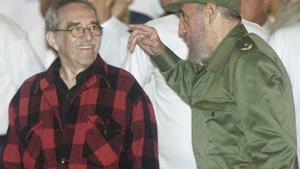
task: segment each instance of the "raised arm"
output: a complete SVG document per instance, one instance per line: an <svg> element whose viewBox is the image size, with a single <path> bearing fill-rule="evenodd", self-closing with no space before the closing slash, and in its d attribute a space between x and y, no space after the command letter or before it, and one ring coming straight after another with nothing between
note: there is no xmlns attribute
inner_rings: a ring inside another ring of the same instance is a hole
<svg viewBox="0 0 300 169"><path fill-rule="evenodd" d="M189 104L190 100L190 95L193 85L192 80L196 71L198 71L201 66L195 64L191 64L182 60L173 52L162 43L155 29L151 27L143 25L131 25L130 27L133 31L129 39L128 43L128 47L130 51L134 51L133 50L137 44L151 57L152 61L158 67L165 79L167 83L183 100Z"/></svg>

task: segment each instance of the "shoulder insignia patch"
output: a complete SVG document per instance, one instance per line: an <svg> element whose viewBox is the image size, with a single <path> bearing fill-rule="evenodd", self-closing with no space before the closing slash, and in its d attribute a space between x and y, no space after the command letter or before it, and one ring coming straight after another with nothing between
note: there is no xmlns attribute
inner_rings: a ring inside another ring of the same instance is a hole
<svg viewBox="0 0 300 169"><path fill-rule="evenodd" d="M244 43L240 49L242 51L244 51L252 49L252 43Z"/></svg>
<svg viewBox="0 0 300 169"><path fill-rule="evenodd" d="M253 48L253 43L252 39L248 36L247 35L243 37L239 40L239 41L237 45L238 45L238 47L241 51L245 51L249 50Z"/></svg>

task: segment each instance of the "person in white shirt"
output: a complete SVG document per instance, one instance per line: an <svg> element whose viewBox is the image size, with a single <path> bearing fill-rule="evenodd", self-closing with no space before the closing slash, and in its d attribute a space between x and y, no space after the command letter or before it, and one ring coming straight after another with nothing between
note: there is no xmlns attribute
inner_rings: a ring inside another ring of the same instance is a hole
<svg viewBox="0 0 300 169"><path fill-rule="evenodd" d="M191 133L191 111L189 106L185 103L175 94L173 90L169 88L159 71L151 62L146 53L137 45L134 52L127 57L123 67L133 75L144 89L150 98L156 114L158 127L158 137L159 157L160 169L195 169L197 168L192 148ZM147 25L155 28L162 42L183 59L186 59L188 55L188 49L186 45L178 35L178 31L179 19L176 15L172 14L148 22ZM243 20L243 22L249 32L254 32L262 37L266 40L267 39L267 35L260 26L251 22Z"/></svg>
<svg viewBox="0 0 300 169"><path fill-rule="evenodd" d="M130 23L136 23L134 24L140 23L144 23L152 19L153 19L157 18L164 14L164 11L161 6L160 0L133 0L132 4L129 6L130 12L131 10Z"/></svg>
<svg viewBox="0 0 300 169"><path fill-rule="evenodd" d="M130 56L128 56L124 66L126 70L133 74L133 75L144 89L152 102L156 115L158 130L159 164L161 169L197 169L192 148L191 133L191 112L190 107L186 104L168 87L158 69L154 67L146 54L138 45L135 50ZM179 56L186 58L188 51L186 45L178 35L178 27L179 21L176 15L170 15L153 20L146 24L156 28L160 37L165 44Z"/></svg>
<svg viewBox="0 0 300 169"><path fill-rule="evenodd" d="M47 44L45 40L45 25L43 17L40 11L40 1L54 1L52 0L0 0L0 12L12 19L16 24L20 25L27 35L28 39L37 55L43 63L44 67L47 67L55 59L50 56L49 58Z"/></svg>
<svg viewBox="0 0 300 169"><path fill-rule="evenodd" d="M297 141L298 148L297 146L298 163L300 164L300 128L300 68L299 70L300 62L300 50L299 46L300 42L300 23L297 23L297 24L287 27L282 28L277 31L270 37L269 42L270 45L275 51L281 59L289 75L292 86L294 101L296 116Z"/></svg>
<svg viewBox="0 0 300 169"><path fill-rule="evenodd" d="M1 80L0 87L0 160L2 155L2 146L4 141L8 126L8 111L9 103L12 98L25 79L34 74L40 72L44 70L42 63L33 50L30 44L24 31L19 28L13 21L4 15L0 14L0 82Z"/></svg>
<svg viewBox="0 0 300 169"><path fill-rule="evenodd" d="M127 43L130 33L128 32L128 28L126 24L120 21L117 17L113 16L112 17L111 11L114 0L88 0L92 3L93 3L97 10L99 19L103 28L103 33L101 38L102 44L99 52L102 58L108 63L115 66L120 67L120 66L123 62L127 54Z"/></svg>

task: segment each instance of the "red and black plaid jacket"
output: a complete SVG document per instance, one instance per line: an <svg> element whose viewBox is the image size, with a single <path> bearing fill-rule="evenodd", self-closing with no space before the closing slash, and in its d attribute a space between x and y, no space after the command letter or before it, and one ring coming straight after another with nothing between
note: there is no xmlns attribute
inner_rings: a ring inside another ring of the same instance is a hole
<svg viewBox="0 0 300 169"><path fill-rule="evenodd" d="M62 124L56 86L54 82L54 65L58 60L53 63L48 71L36 75L25 81L11 102L9 110L9 114L10 122L8 132L8 138L4 150L3 159L3 163L6 169L24 168L28 169L41 168L47 168L55 169L59 168L74 169L158 169L157 131L156 127L155 118L152 106L148 98L135 79L124 70L107 65L98 55L91 77L80 88L71 101L69 113L63 126Z"/></svg>

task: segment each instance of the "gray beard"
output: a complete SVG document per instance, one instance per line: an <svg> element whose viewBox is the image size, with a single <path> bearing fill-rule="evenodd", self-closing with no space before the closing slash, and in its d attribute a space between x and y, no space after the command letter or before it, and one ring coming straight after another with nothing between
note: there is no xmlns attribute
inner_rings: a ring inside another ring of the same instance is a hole
<svg viewBox="0 0 300 169"><path fill-rule="evenodd" d="M202 64L203 60L207 59L210 55L208 51L204 50L202 50L198 48L199 49L194 50L190 49L189 52L187 59L188 62L199 64Z"/></svg>

